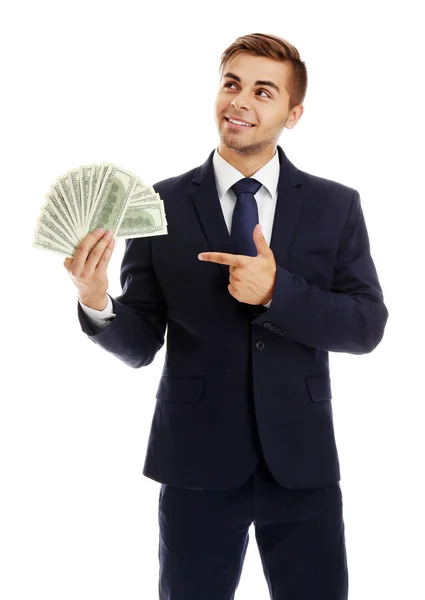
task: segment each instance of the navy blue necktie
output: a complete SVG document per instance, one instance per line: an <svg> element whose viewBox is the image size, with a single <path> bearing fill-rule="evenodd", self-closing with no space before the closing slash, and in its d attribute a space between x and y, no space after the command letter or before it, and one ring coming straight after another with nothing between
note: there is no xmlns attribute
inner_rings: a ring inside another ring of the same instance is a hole
<svg viewBox="0 0 425 600"><path fill-rule="evenodd" d="M239 254L250 256L257 256L257 252L253 237L253 231L259 220L257 203L254 196L263 185L253 178L244 178L231 186L237 197L237 199L233 214L231 232L231 237L236 245Z"/></svg>

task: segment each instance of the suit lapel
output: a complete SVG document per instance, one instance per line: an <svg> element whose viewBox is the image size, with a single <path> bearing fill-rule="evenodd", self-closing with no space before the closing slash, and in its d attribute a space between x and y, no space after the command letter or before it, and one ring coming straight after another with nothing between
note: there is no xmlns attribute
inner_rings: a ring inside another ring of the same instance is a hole
<svg viewBox="0 0 425 600"><path fill-rule="evenodd" d="M214 151L212 151L205 163L196 169L192 181L196 187L190 194L197 212L210 247L202 251L209 251L237 254L237 250L229 234L218 197L213 165L213 159ZM285 260L293 230L299 217L302 205L301 183L302 179L299 171L287 158L281 147L277 146L280 163L280 169L277 200L270 244L277 264L281 265ZM226 280L229 280L229 267L225 265L217 265L221 270Z"/></svg>
<svg viewBox="0 0 425 600"><path fill-rule="evenodd" d="M280 146L277 146L280 163L280 172L278 184L278 193L270 243L270 247L273 252L277 264L283 266L287 261L287 256L293 232L301 212L303 202L302 185L301 187L302 179L300 171L291 163Z"/></svg>
<svg viewBox="0 0 425 600"><path fill-rule="evenodd" d="M210 247L202 250L204 251L219 252L237 254L236 248L229 234L220 203L217 192L216 184L213 165L214 150L209 156L206 162L195 171L192 182L196 184L196 188L190 195L193 201ZM227 282L229 278L229 266L219 264L220 268Z"/></svg>

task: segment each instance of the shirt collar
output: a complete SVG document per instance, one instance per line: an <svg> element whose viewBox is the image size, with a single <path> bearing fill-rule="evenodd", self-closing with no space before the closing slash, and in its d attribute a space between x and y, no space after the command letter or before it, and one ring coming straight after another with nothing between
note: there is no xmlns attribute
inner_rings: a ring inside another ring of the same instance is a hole
<svg viewBox="0 0 425 600"><path fill-rule="evenodd" d="M245 176L223 158L216 149L213 156L213 164L217 189L220 201L224 195L234 184ZM276 195L280 171L280 164L277 149L272 159L251 176L260 182L267 190L273 199Z"/></svg>

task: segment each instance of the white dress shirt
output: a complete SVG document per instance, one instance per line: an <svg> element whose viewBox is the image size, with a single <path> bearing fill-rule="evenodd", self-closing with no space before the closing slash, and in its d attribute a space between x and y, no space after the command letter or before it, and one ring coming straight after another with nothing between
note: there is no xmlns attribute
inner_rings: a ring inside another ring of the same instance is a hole
<svg viewBox="0 0 425 600"><path fill-rule="evenodd" d="M266 241L270 245L277 198L277 191L280 168L279 157L276 149L272 159L251 176L263 185L255 195L258 207L259 221L262 227L262 232ZM218 195L226 224L230 235L233 213L236 202L236 195L230 187L245 176L223 158L216 148L213 158L213 165ZM115 316L111 299L108 294L107 306L101 311L90 308L81 303L81 307L90 319L99 327L107 326L110 321L105 320ZM272 301L263 306L269 307Z"/></svg>

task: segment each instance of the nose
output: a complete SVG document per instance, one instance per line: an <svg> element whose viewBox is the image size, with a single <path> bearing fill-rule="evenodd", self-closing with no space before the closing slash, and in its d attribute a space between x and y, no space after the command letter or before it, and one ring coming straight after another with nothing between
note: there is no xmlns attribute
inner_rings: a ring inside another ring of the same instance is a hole
<svg viewBox="0 0 425 600"><path fill-rule="evenodd" d="M248 98L247 94L245 94L241 92L232 102L231 104L237 109L242 109L249 110L251 109L251 105Z"/></svg>

